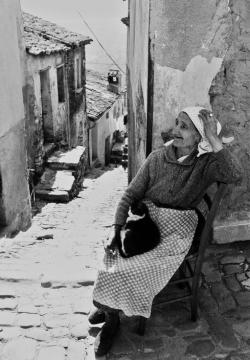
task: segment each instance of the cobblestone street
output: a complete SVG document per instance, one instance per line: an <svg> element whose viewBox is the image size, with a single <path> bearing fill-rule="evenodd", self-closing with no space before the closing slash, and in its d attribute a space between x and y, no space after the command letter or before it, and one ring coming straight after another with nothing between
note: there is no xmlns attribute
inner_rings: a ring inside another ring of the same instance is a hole
<svg viewBox="0 0 250 360"><path fill-rule="evenodd" d="M127 174L122 167L114 168L110 167L104 171L97 169L92 170L84 181L82 190L77 198L67 204L40 203L40 211L33 217L33 225L27 232L18 234L14 239L1 239L0 246L0 340L0 360L94 360L93 343L99 327L91 327L86 318L91 308L91 295L96 272L103 255L103 244L112 224L116 204L127 184ZM121 317L121 326L110 353L107 358L113 360L137 360L141 359L160 360L222 359L233 360L250 360L250 246L248 242L230 245L211 246L208 250L203 268L200 302L200 318L195 324L190 321L189 304L185 302L163 308L154 308L143 338L135 333L137 319Z"/></svg>

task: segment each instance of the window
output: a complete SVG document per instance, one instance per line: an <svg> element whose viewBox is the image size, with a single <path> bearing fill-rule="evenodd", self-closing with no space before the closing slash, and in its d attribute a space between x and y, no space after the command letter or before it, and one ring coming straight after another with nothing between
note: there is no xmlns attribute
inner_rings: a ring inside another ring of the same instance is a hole
<svg viewBox="0 0 250 360"><path fill-rule="evenodd" d="M81 72L80 61L78 57L76 60L76 68L75 72L76 76L76 87L78 90L81 86Z"/></svg>
<svg viewBox="0 0 250 360"><path fill-rule="evenodd" d="M57 68L57 77L58 95L58 99L59 103L61 103L65 101L65 97L64 80L64 66L61 66Z"/></svg>

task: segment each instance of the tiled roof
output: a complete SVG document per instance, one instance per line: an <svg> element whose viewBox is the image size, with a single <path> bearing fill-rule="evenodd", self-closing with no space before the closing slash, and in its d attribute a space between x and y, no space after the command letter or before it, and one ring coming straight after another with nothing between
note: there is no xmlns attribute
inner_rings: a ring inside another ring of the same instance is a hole
<svg viewBox="0 0 250 360"><path fill-rule="evenodd" d="M90 43L92 40L90 38L80 34L72 32L66 29L48 21L42 19L33 15L27 13L23 13L24 31L24 36L26 49L30 54L34 55L45 54L49 54L55 52L68 50L72 47Z"/></svg>
<svg viewBox="0 0 250 360"><path fill-rule="evenodd" d="M87 70L86 75L86 90L87 110L87 114L90 119L96 120L107 110L111 107L119 96L116 94L107 90L107 83L108 85L107 77L95 71Z"/></svg>

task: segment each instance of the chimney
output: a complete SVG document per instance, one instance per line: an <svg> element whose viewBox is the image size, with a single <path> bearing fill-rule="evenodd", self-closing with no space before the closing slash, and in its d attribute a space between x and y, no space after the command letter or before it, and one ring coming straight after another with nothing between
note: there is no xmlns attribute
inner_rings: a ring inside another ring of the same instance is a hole
<svg viewBox="0 0 250 360"><path fill-rule="evenodd" d="M121 90L121 75L119 70L114 70L110 69L108 73L108 81L107 90L112 92L118 95L120 94Z"/></svg>

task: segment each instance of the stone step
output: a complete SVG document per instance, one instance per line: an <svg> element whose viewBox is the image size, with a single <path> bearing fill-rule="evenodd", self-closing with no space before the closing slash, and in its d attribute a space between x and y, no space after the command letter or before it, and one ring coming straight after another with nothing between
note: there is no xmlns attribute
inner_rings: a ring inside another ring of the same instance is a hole
<svg viewBox="0 0 250 360"><path fill-rule="evenodd" d="M48 159L46 163L47 166L52 169L59 170L76 170L79 165L82 161L82 157L84 156L85 152L85 148L82 146L77 146L77 147L70 150L64 151L66 150L59 150L53 153Z"/></svg>
<svg viewBox="0 0 250 360"><path fill-rule="evenodd" d="M39 183L36 187L36 197L51 202L69 202L72 198L78 194L81 188L87 163L86 148L79 146L75 148L67 151L63 150L59 150L49 157L47 161L47 167Z"/></svg>
<svg viewBox="0 0 250 360"><path fill-rule="evenodd" d="M47 167L39 183L36 187L36 196L41 199L53 202L68 202L71 198L72 192L74 188L75 184L75 178L70 170L54 170Z"/></svg>

